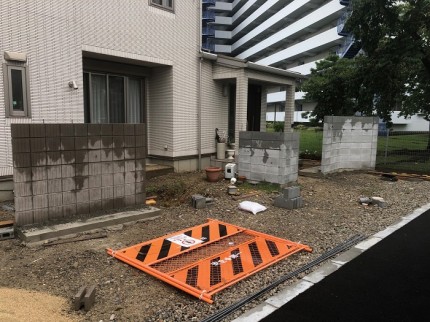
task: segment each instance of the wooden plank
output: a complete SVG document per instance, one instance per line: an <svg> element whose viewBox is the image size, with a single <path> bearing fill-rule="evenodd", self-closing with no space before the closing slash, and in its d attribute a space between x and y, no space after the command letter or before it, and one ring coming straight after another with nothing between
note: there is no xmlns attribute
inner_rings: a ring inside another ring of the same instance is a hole
<svg viewBox="0 0 430 322"><path fill-rule="evenodd" d="M5 221L0 221L0 228L12 226L14 225L14 221L12 220L7 220Z"/></svg>

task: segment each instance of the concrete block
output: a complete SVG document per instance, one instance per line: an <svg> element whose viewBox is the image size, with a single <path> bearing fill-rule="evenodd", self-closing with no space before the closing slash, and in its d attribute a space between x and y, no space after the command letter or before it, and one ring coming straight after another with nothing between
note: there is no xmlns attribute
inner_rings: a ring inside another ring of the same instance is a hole
<svg viewBox="0 0 430 322"><path fill-rule="evenodd" d="M94 213L99 211L102 210L102 201L100 200L93 200L95 201L90 201L90 213Z"/></svg>
<svg viewBox="0 0 430 322"><path fill-rule="evenodd" d="M123 161L114 161L113 164L113 171L114 175L116 173L123 173L125 170L125 162Z"/></svg>
<svg viewBox="0 0 430 322"><path fill-rule="evenodd" d="M89 174L89 164L82 163L78 163L76 164L75 165L75 176L88 176Z"/></svg>
<svg viewBox="0 0 430 322"><path fill-rule="evenodd" d="M115 173L114 176L114 186L120 185L124 185L125 181L125 177L124 173Z"/></svg>
<svg viewBox="0 0 430 322"><path fill-rule="evenodd" d="M252 154L252 148L248 148L248 147L246 148L239 148L238 153L240 155L244 155L251 156Z"/></svg>
<svg viewBox="0 0 430 322"><path fill-rule="evenodd" d="M134 195L135 193L135 185L134 183L132 184L125 184L124 187L124 194L125 196Z"/></svg>
<svg viewBox="0 0 430 322"><path fill-rule="evenodd" d="M74 165L66 164L61 166L61 174L62 178L73 177L75 176L75 167Z"/></svg>
<svg viewBox="0 0 430 322"><path fill-rule="evenodd" d="M76 206L76 211L77 215L85 214L89 214L90 212L90 206L89 202L85 203L77 203Z"/></svg>
<svg viewBox="0 0 430 322"><path fill-rule="evenodd" d="M112 162L102 162L101 166L102 168L102 174L113 174L114 172L114 163Z"/></svg>
<svg viewBox="0 0 430 322"><path fill-rule="evenodd" d="M14 138L26 138L30 137L30 131L29 129L30 125L28 124L11 124L11 137Z"/></svg>
<svg viewBox="0 0 430 322"><path fill-rule="evenodd" d="M106 162L113 161L113 153L112 149L104 149L100 150L100 161L102 162Z"/></svg>
<svg viewBox="0 0 430 322"><path fill-rule="evenodd" d="M274 206L281 208L285 208L290 210L295 209L297 209L303 207L303 201L302 197L299 197L291 199L285 199L282 195L275 198L274 202Z"/></svg>
<svg viewBox="0 0 430 322"><path fill-rule="evenodd" d="M146 147L146 141L145 136L136 136L136 147Z"/></svg>
<svg viewBox="0 0 430 322"><path fill-rule="evenodd" d="M245 155L240 155L238 156L239 168L242 163L246 163L250 164L251 162L251 156Z"/></svg>
<svg viewBox="0 0 430 322"><path fill-rule="evenodd" d="M134 194L130 194L132 195L126 195L124 198L125 207L127 207L134 206L136 203L136 198Z"/></svg>
<svg viewBox="0 0 430 322"><path fill-rule="evenodd" d="M18 168L29 167L31 166L31 158L29 158L29 154L27 153L14 153L13 156L13 166Z"/></svg>
<svg viewBox="0 0 430 322"><path fill-rule="evenodd" d="M63 215L65 218L69 218L75 216L77 213L77 209L76 204L70 204L66 205L63 205L62 207Z"/></svg>
<svg viewBox="0 0 430 322"><path fill-rule="evenodd" d="M49 180L62 178L62 166L58 165L59 166L55 165L56 166L48 166L46 167L47 179Z"/></svg>
<svg viewBox="0 0 430 322"><path fill-rule="evenodd" d="M125 184L135 183L135 172L125 172L124 181Z"/></svg>
<svg viewBox="0 0 430 322"><path fill-rule="evenodd" d="M112 199L102 199L102 209L105 210L109 210L114 209L114 200Z"/></svg>
<svg viewBox="0 0 430 322"><path fill-rule="evenodd" d="M141 194L137 194L135 195L136 201L136 205L145 205L146 201L146 194L144 193L139 193Z"/></svg>
<svg viewBox="0 0 430 322"><path fill-rule="evenodd" d="M114 208L121 208L125 207L125 201L124 197L117 197L115 198L114 199ZM140 198L139 199L140 201Z"/></svg>
<svg viewBox="0 0 430 322"><path fill-rule="evenodd" d="M88 177L89 181L89 188L100 188L102 185L102 175L99 175L95 176L90 176Z"/></svg>
<svg viewBox="0 0 430 322"><path fill-rule="evenodd" d="M114 197L115 199L118 198L124 197L125 193L125 189L124 185L117 185L119 186L114 186Z"/></svg>
<svg viewBox="0 0 430 322"><path fill-rule="evenodd" d="M88 138L85 136L81 137L76 137L74 138L74 142L75 150L84 150L88 149Z"/></svg>
<svg viewBox="0 0 430 322"><path fill-rule="evenodd" d="M40 166L42 167L33 167L31 168L32 174L32 180L35 181L43 180L47 180L47 172L46 167Z"/></svg>
<svg viewBox="0 0 430 322"><path fill-rule="evenodd" d="M97 136L92 136L88 137L88 149L91 150L96 150L101 149L101 137Z"/></svg>
<svg viewBox="0 0 430 322"><path fill-rule="evenodd" d="M253 140L249 139L240 139L239 142L239 148L249 148L253 147Z"/></svg>
<svg viewBox="0 0 430 322"><path fill-rule="evenodd" d="M102 174L101 167L101 163L90 163L89 166L89 175L100 175Z"/></svg>
<svg viewBox="0 0 430 322"><path fill-rule="evenodd" d="M124 160L125 152L123 148L114 148L113 151L113 160L115 161L120 160Z"/></svg>
<svg viewBox="0 0 430 322"><path fill-rule="evenodd" d="M138 149L139 153L139 158L143 158L146 156L146 151L142 153L145 153L144 155L141 154L144 149L145 148L129 148L129 147L124 149L124 158L125 160L129 160L133 159L133 161L136 157L136 153Z"/></svg>
<svg viewBox="0 0 430 322"><path fill-rule="evenodd" d="M48 207L51 208L58 207L62 205L62 193L51 193L49 194L48 195Z"/></svg>
<svg viewBox="0 0 430 322"><path fill-rule="evenodd" d="M33 212L33 217L34 223L43 223L48 221L49 219L49 213L48 208L44 208L40 209L34 209Z"/></svg>
<svg viewBox="0 0 430 322"><path fill-rule="evenodd" d="M263 182L265 178L264 176L264 172L262 173L253 172L251 171L250 175L249 180L254 181Z"/></svg>
<svg viewBox="0 0 430 322"><path fill-rule="evenodd" d="M146 148L144 147L137 147L135 153L135 158L138 159L145 159L147 155L146 152Z"/></svg>
<svg viewBox="0 0 430 322"><path fill-rule="evenodd" d="M30 154L31 164L31 166L37 167L38 166L46 166L47 164L47 153L45 152L36 152ZM28 155L27 156L28 158Z"/></svg>
<svg viewBox="0 0 430 322"><path fill-rule="evenodd" d="M14 182L27 182L32 181L32 168L28 167L30 168L14 168L13 172Z"/></svg>
<svg viewBox="0 0 430 322"><path fill-rule="evenodd" d="M45 124L45 134L47 138L56 138L60 137L60 125L58 124Z"/></svg>
<svg viewBox="0 0 430 322"><path fill-rule="evenodd" d="M134 172L136 169L136 164L138 160L126 160L124 164L125 166L125 171L126 173L130 172ZM138 170L140 170L144 169L144 167L140 167L142 168ZM140 160L142 160L141 158ZM133 174L134 176L134 173Z"/></svg>
<svg viewBox="0 0 430 322"><path fill-rule="evenodd" d="M32 210L28 211L19 211L21 212L16 211L14 216L15 218L15 225L17 226L21 226L30 225L34 223L33 212Z"/></svg>
<svg viewBox="0 0 430 322"><path fill-rule="evenodd" d="M134 124L134 129L136 137L137 136L142 136L146 135L146 125L143 123L139 123L141 124Z"/></svg>
<svg viewBox="0 0 430 322"><path fill-rule="evenodd" d="M77 137L86 137L88 134L88 124L73 124L74 132L74 136Z"/></svg>
<svg viewBox="0 0 430 322"><path fill-rule="evenodd" d="M291 187L283 188L282 191L283 197L286 199L291 199L295 198L300 197L300 187L298 186L295 186Z"/></svg>
<svg viewBox="0 0 430 322"><path fill-rule="evenodd" d="M90 163L97 162L101 162L101 150L89 150L88 153L88 160Z"/></svg>
<svg viewBox="0 0 430 322"><path fill-rule="evenodd" d="M17 139L12 139L12 149L13 153L23 153L30 152L30 139L28 138L15 138Z"/></svg>
<svg viewBox="0 0 430 322"><path fill-rule="evenodd" d="M76 189L79 190L84 189L88 189L89 187L89 182L88 177L79 176L75 176L75 181Z"/></svg>
<svg viewBox="0 0 430 322"><path fill-rule="evenodd" d="M140 170L142 171L136 171L136 183L141 182L145 182L146 180L146 171L144 170Z"/></svg>
<svg viewBox="0 0 430 322"><path fill-rule="evenodd" d="M74 126L73 124L60 124L60 136L65 137L73 137L75 135Z"/></svg>
<svg viewBox="0 0 430 322"><path fill-rule="evenodd" d="M101 134L101 125L99 124L88 124L88 136L100 136Z"/></svg>
<svg viewBox="0 0 430 322"><path fill-rule="evenodd" d="M61 163L64 164L74 164L76 160L75 155L75 151L62 151L61 154Z"/></svg>
<svg viewBox="0 0 430 322"><path fill-rule="evenodd" d="M101 148L104 149L112 149L113 147L113 137L111 136L102 136L101 139Z"/></svg>
<svg viewBox="0 0 430 322"><path fill-rule="evenodd" d="M89 193L89 189L81 189L83 190L76 191L76 201L78 204L83 203L88 203L90 200Z"/></svg>
<svg viewBox="0 0 430 322"><path fill-rule="evenodd" d="M113 128L113 135L116 136L123 136L124 134L124 124L118 123L114 123L116 124L112 124Z"/></svg>
<svg viewBox="0 0 430 322"><path fill-rule="evenodd" d="M70 192L63 192L62 195L62 203L63 205L76 204L76 192L72 191L68 191Z"/></svg>
<svg viewBox="0 0 430 322"><path fill-rule="evenodd" d="M33 192L32 191L32 187L30 183L14 183L14 187L13 189L15 197L20 197L31 196Z"/></svg>
<svg viewBox="0 0 430 322"><path fill-rule="evenodd" d="M75 137L62 137L61 140L61 150L74 151L75 149Z"/></svg>
<svg viewBox="0 0 430 322"><path fill-rule="evenodd" d="M136 194L145 193L146 189L146 183L145 183L140 182L135 184L135 192Z"/></svg>
<svg viewBox="0 0 430 322"><path fill-rule="evenodd" d="M45 138L30 138L30 148L31 152L42 152L46 151L46 145ZM22 152L24 152L23 150ZM26 150L25 152L27 152Z"/></svg>
<svg viewBox="0 0 430 322"><path fill-rule="evenodd" d="M32 184L32 189L33 195L43 195L48 193L48 181L46 180L42 180L44 181L33 181Z"/></svg>
<svg viewBox="0 0 430 322"><path fill-rule="evenodd" d="M63 214L63 207L61 206L57 207L50 207L48 208L48 212L49 220L57 220L64 217Z"/></svg>
<svg viewBox="0 0 430 322"><path fill-rule="evenodd" d="M249 131L242 131L240 132L239 133L239 140L246 139L247 139L251 140L253 136L253 132Z"/></svg>
<svg viewBox="0 0 430 322"><path fill-rule="evenodd" d="M49 179L47 180L48 192L49 194L58 192L62 192L62 179L60 178L56 179Z"/></svg>
<svg viewBox="0 0 430 322"><path fill-rule="evenodd" d="M102 174L101 177L101 186L104 187L112 186L114 185L113 180L113 174Z"/></svg>
<svg viewBox="0 0 430 322"><path fill-rule="evenodd" d="M47 158L46 165L50 166L53 165L61 165L62 163L62 159L61 152L47 152L46 155Z"/></svg>
<svg viewBox="0 0 430 322"><path fill-rule="evenodd" d="M124 147L135 147L136 145L136 140L134 136L130 136L126 135L128 136L124 136Z"/></svg>
<svg viewBox="0 0 430 322"><path fill-rule="evenodd" d="M280 181L282 177L276 174L271 174L265 173L264 176L264 181L267 182L276 184L280 184L281 183Z"/></svg>
<svg viewBox="0 0 430 322"><path fill-rule="evenodd" d="M46 195L38 195L31 197L33 198L32 203L33 201L33 210L35 209L48 208L48 195L44 194Z"/></svg>
<svg viewBox="0 0 430 322"><path fill-rule="evenodd" d="M122 136L114 136L113 139L113 148L116 149L120 149L124 148L125 143L124 142L124 137Z"/></svg>
<svg viewBox="0 0 430 322"><path fill-rule="evenodd" d="M93 201L101 200L102 198L102 189L100 188L90 188L89 191L90 204Z"/></svg>
<svg viewBox="0 0 430 322"><path fill-rule="evenodd" d="M27 196L25 197L15 197L15 210L17 213L20 212L28 211L33 209L33 197L31 196Z"/></svg>
<svg viewBox="0 0 430 322"><path fill-rule="evenodd" d="M101 133L99 133L103 136L110 136L110 138L113 134L113 129L112 124L101 124Z"/></svg>
<svg viewBox="0 0 430 322"><path fill-rule="evenodd" d="M101 189L102 199L113 199L114 197L114 188L111 186L108 187L104 186Z"/></svg>

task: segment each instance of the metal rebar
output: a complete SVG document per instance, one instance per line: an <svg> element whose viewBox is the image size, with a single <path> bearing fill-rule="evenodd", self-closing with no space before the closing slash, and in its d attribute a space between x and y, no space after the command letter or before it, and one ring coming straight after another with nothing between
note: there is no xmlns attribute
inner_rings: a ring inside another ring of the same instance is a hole
<svg viewBox="0 0 430 322"><path fill-rule="evenodd" d="M347 240L343 243L336 246L311 262L296 270L283 276L274 282L262 289L248 296L225 308L208 317L200 322L214 322L219 321L223 318L232 313L247 303L253 300L282 283L291 278L296 276L305 271L321 263L331 257L353 246L366 238L362 235L355 235Z"/></svg>

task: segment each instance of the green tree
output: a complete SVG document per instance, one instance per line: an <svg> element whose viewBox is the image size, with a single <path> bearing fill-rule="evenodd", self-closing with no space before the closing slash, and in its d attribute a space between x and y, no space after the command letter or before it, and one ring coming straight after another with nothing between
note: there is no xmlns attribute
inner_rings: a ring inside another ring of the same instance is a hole
<svg viewBox="0 0 430 322"><path fill-rule="evenodd" d="M351 60L341 59L330 57L317 64L317 68L311 72L311 76L303 85L303 90L307 92L306 99L319 102L311 115L321 120L324 115L351 115L355 112L362 112L368 115L377 115L387 122L391 122L391 111L400 110L401 114L406 117L419 113L423 114L428 121L430 117L430 0L409 0L405 1L391 0L354 0L353 5L353 11L345 27L350 30L363 49L364 54Z"/></svg>

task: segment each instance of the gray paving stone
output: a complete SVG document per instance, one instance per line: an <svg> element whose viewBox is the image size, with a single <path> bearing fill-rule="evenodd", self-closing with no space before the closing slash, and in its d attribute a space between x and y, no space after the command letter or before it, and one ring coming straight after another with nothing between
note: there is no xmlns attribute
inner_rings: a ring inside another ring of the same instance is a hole
<svg viewBox="0 0 430 322"><path fill-rule="evenodd" d="M271 305L274 307L279 308L309 288L314 285L314 284L308 281L302 280L289 286L274 296L273 296L265 301L266 303Z"/></svg>
<svg viewBox="0 0 430 322"><path fill-rule="evenodd" d="M303 278L303 280L316 284L317 283L337 270L341 265L337 263L331 262L327 262L327 263L320 267L319 268Z"/></svg>
<svg viewBox="0 0 430 322"><path fill-rule="evenodd" d="M244 314L233 320L233 322L252 322L259 321L274 312L277 308L269 304L265 303L261 303L255 307L244 313Z"/></svg>
<svg viewBox="0 0 430 322"><path fill-rule="evenodd" d="M343 253L337 257L333 259L332 258L332 262L338 264L343 265L348 262L360 255L363 251L354 247Z"/></svg>

